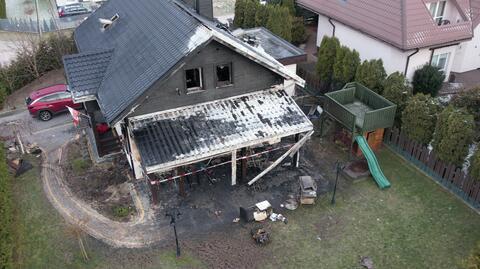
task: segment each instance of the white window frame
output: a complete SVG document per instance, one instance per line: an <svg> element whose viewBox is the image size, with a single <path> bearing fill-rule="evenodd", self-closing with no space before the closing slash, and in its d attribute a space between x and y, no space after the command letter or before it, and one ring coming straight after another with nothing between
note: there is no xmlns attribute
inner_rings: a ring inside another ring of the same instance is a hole
<svg viewBox="0 0 480 269"><path fill-rule="evenodd" d="M203 83L203 71L201 67L197 67L195 68L186 68L184 72L185 78L185 85L187 93L187 94L192 93L199 92L204 90ZM192 87L188 88L187 85L187 81L186 72L187 70L191 70L193 69L197 69L199 72L200 86L198 87Z"/></svg>
<svg viewBox="0 0 480 269"><path fill-rule="evenodd" d="M437 24L440 24L443 19L445 13L446 5L446 1L444 0L441 1L433 2L429 4L429 7L428 7L432 17ZM440 10L440 7L443 3L443 9L441 14L438 14ZM434 5L434 10L432 10L432 5Z"/></svg>
<svg viewBox="0 0 480 269"><path fill-rule="evenodd" d="M432 58L431 65L439 68L440 70L445 72L448 66L450 55L449 51L448 53L443 53L435 55ZM445 58L445 63L443 67L439 66L439 63L441 58Z"/></svg>

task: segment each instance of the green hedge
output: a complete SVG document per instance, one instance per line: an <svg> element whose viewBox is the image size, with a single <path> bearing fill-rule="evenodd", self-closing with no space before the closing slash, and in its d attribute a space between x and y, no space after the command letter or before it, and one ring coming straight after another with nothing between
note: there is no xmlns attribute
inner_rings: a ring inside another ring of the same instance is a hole
<svg viewBox="0 0 480 269"><path fill-rule="evenodd" d="M0 19L5 19L6 17L6 4L5 0L0 0Z"/></svg>
<svg viewBox="0 0 480 269"><path fill-rule="evenodd" d="M12 192L11 180L11 176L8 171L3 143L1 143L0 146L0 269L5 269L12 268L13 264L12 256L13 252L13 233L12 229L13 219Z"/></svg>
<svg viewBox="0 0 480 269"><path fill-rule="evenodd" d="M6 96L19 89L48 72L52 70L58 69L63 67L62 58L64 55L76 53L76 49L72 35L68 34L57 33L51 35L37 43L35 43L35 47L30 49L24 49L17 53L17 58L6 66L0 66L0 109Z"/></svg>

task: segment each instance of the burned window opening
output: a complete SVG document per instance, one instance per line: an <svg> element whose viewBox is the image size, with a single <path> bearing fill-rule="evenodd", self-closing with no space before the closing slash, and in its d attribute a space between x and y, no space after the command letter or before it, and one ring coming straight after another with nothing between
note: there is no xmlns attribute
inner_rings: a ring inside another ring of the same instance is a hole
<svg viewBox="0 0 480 269"><path fill-rule="evenodd" d="M200 68L196 68L192 69L189 69L185 70L185 75L186 83L187 93L195 91L202 90L203 86L202 77L202 69Z"/></svg>
<svg viewBox="0 0 480 269"><path fill-rule="evenodd" d="M233 84L232 83L231 66L231 64L224 64L220 65L217 65L216 67L217 87L220 87Z"/></svg>

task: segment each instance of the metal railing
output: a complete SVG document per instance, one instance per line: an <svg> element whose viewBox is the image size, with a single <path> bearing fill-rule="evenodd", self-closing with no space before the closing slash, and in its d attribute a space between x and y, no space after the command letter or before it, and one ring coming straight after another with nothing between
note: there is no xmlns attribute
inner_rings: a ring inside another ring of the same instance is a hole
<svg viewBox="0 0 480 269"><path fill-rule="evenodd" d="M0 31L12 32L25 33L38 33L38 27L40 27L41 32L53 32L62 30L73 29L77 27L84 19L84 17L77 17L75 18L71 18L63 19L59 18L41 19L39 24L36 20L29 18L16 18L0 19Z"/></svg>

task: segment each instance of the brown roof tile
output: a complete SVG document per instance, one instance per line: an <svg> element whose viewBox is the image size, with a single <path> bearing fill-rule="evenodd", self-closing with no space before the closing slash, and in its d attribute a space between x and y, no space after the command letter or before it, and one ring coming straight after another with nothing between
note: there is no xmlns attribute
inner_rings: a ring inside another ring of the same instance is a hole
<svg viewBox="0 0 480 269"><path fill-rule="evenodd" d="M458 8L465 20L464 22L454 23L440 26L436 25L427 8L424 0L297 0L298 4L313 11L341 22L353 28L368 34L395 46L401 49L410 49L437 45L470 38L472 37L472 23L467 15L469 6L469 0L452 0ZM472 2L480 2L480 0L472 0Z"/></svg>
<svg viewBox="0 0 480 269"><path fill-rule="evenodd" d="M471 13L472 17L473 25L474 28L480 24L480 0L471 0Z"/></svg>

